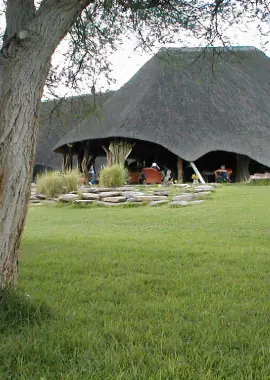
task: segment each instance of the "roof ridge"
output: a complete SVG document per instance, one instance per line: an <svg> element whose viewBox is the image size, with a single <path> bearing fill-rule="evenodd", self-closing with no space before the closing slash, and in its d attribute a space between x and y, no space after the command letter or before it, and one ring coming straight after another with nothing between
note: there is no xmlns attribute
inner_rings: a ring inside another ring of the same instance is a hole
<svg viewBox="0 0 270 380"><path fill-rule="evenodd" d="M261 50L253 46L240 46L234 45L236 46L227 46L229 47L223 46L218 46L198 47L185 47L187 46L179 47L164 47L160 48L158 52L171 51L188 53L189 52L195 52L210 51L214 50L223 51L251 51L255 51L262 52Z"/></svg>

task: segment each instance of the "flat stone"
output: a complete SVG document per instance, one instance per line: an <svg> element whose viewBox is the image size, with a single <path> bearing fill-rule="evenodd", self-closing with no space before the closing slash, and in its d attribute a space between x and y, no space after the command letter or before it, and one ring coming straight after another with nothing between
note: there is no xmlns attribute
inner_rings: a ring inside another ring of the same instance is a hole
<svg viewBox="0 0 270 380"><path fill-rule="evenodd" d="M200 204L206 201L204 200L195 200L188 203L192 205L193 204Z"/></svg>
<svg viewBox="0 0 270 380"><path fill-rule="evenodd" d="M134 191L125 191L127 192L122 192L121 195L125 196L127 198L132 198L136 196L142 196L146 194L144 192Z"/></svg>
<svg viewBox="0 0 270 380"><path fill-rule="evenodd" d="M81 186L79 189L80 192L97 193L110 192L115 191L114 188L106 188L90 186Z"/></svg>
<svg viewBox="0 0 270 380"><path fill-rule="evenodd" d="M76 190L72 191L68 194L78 194L78 191Z"/></svg>
<svg viewBox="0 0 270 380"><path fill-rule="evenodd" d="M143 203L136 200L136 198L132 197L131 197L127 199L127 202L132 203L136 202L137 203Z"/></svg>
<svg viewBox="0 0 270 380"><path fill-rule="evenodd" d="M59 201L64 202L71 202L78 199L79 197L79 195L77 194L65 194L58 197Z"/></svg>
<svg viewBox="0 0 270 380"><path fill-rule="evenodd" d="M197 192L201 192L214 191L214 187L209 185L202 185L194 187L194 192L199 193Z"/></svg>
<svg viewBox="0 0 270 380"><path fill-rule="evenodd" d="M188 184L174 184L173 186L181 188L189 188L192 187Z"/></svg>
<svg viewBox="0 0 270 380"><path fill-rule="evenodd" d="M114 191L118 191L122 192L129 191L137 191L133 188L135 187L129 186L125 186L123 187L119 187L113 188Z"/></svg>
<svg viewBox="0 0 270 380"><path fill-rule="evenodd" d="M98 188L98 192L111 192L115 190L111 188L108 188L98 187L97 190Z"/></svg>
<svg viewBox="0 0 270 380"><path fill-rule="evenodd" d="M185 193L178 195L173 198L173 201L187 201L187 202L192 200L195 199L195 195L191 193L187 194Z"/></svg>
<svg viewBox="0 0 270 380"><path fill-rule="evenodd" d="M250 179L253 180L253 179L255 180L266 179L270 179L270 173L255 173L252 175L250 175Z"/></svg>
<svg viewBox="0 0 270 380"><path fill-rule="evenodd" d="M85 200L76 200L72 202L75 204L92 204L93 202L93 200L89 200L88 198L88 200L84 199Z"/></svg>
<svg viewBox="0 0 270 380"><path fill-rule="evenodd" d="M198 198L205 197L212 194L213 193L209 191L205 191L203 192L195 193L193 194L195 198Z"/></svg>
<svg viewBox="0 0 270 380"><path fill-rule="evenodd" d="M161 196L168 196L169 195L169 191L165 190L156 190L158 191L154 191L154 195Z"/></svg>
<svg viewBox="0 0 270 380"><path fill-rule="evenodd" d="M159 201L152 201L148 204L151 206L158 206L163 204L167 204L168 202L168 200L161 200Z"/></svg>
<svg viewBox="0 0 270 380"><path fill-rule="evenodd" d="M124 196L121 196L117 197L109 197L103 198L101 199L105 202L117 203L121 203L126 202L126 198Z"/></svg>
<svg viewBox="0 0 270 380"><path fill-rule="evenodd" d="M132 197L134 198L136 202L147 202L154 201L167 200L167 197L165 196L149 195L142 195L140 196L136 196Z"/></svg>
<svg viewBox="0 0 270 380"><path fill-rule="evenodd" d="M171 204L169 205L176 206L186 206L190 203L186 201L173 201L169 203Z"/></svg>
<svg viewBox="0 0 270 380"><path fill-rule="evenodd" d="M79 192L84 193L99 193L99 189L98 188L90 187L81 186L79 189Z"/></svg>
<svg viewBox="0 0 270 380"><path fill-rule="evenodd" d="M37 194L35 195L37 199L43 200L47 199L47 196L44 194Z"/></svg>
<svg viewBox="0 0 270 380"><path fill-rule="evenodd" d="M110 202L98 201L97 204L101 206L120 206L124 204L126 203L121 202L123 203L116 203Z"/></svg>
<svg viewBox="0 0 270 380"><path fill-rule="evenodd" d="M111 191L107 192L104 192L100 193L100 197L102 198L113 197L117 197L121 196L121 192Z"/></svg>
<svg viewBox="0 0 270 380"><path fill-rule="evenodd" d="M99 194L91 193L83 193L81 194L82 200L98 200L100 199L100 195Z"/></svg>
<svg viewBox="0 0 270 380"><path fill-rule="evenodd" d="M98 193L98 189L96 189L92 187L85 187L83 186L79 188L79 192L82 193L92 193L90 194L94 193L94 194Z"/></svg>

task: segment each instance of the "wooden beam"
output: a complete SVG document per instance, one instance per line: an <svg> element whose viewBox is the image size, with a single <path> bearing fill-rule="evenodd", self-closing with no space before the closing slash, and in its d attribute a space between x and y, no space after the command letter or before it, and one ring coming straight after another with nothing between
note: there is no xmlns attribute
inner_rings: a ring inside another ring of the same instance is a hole
<svg viewBox="0 0 270 380"><path fill-rule="evenodd" d="M62 172L66 171L65 170L66 164L66 157L67 157L66 153L63 153L62 162Z"/></svg>
<svg viewBox="0 0 270 380"><path fill-rule="evenodd" d="M190 164L194 171L198 176L201 183L204 184L205 184L205 182L199 171L195 165L194 162L190 162Z"/></svg>
<svg viewBox="0 0 270 380"><path fill-rule="evenodd" d="M88 166L89 156L89 152L87 146L84 149L84 153L83 158L81 163L82 171L83 172L86 179L88 178Z"/></svg>
<svg viewBox="0 0 270 380"><path fill-rule="evenodd" d="M83 173L82 163L84 156L84 150L80 150L82 151L79 151L77 155L77 159L78 171L81 173Z"/></svg>
<svg viewBox="0 0 270 380"><path fill-rule="evenodd" d="M62 167L62 171L72 170L73 166L73 160L72 147L68 147L68 152L65 152L63 156Z"/></svg>
<svg viewBox="0 0 270 380"><path fill-rule="evenodd" d="M183 161L182 159L178 157L177 160L177 169L178 173L177 174L177 178L179 183L183 183Z"/></svg>

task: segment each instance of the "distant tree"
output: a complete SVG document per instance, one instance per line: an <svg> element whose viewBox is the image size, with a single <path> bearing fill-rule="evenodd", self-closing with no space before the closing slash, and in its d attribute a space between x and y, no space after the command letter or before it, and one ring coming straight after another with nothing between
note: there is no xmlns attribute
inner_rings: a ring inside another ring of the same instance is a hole
<svg viewBox="0 0 270 380"><path fill-rule="evenodd" d="M108 49L114 49L122 36L131 31L136 33L141 44L150 48L156 41L160 43L171 42L180 29L187 29L204 39L206 45L214 43L217 38L227 43L223 35L223 27L226 23L228 27L244 18L249 19L257 18L266 24L269 20L269 2L257 0L218 0L212 1L196 0L24 0L5 0L1 10L6 16L6 28L2 38L2 46L0 56L0 289L16 285L18 271L18 252L27 211L35 151L37 129L40 104L46 82L53 87L59 78L74 86L79 86L83 74L93 75L97 70L109 73L109 66L106 58ZM51 70L51 59L58 45L68 32L69 49L66 58L66 65L63 71Z"/></svg>

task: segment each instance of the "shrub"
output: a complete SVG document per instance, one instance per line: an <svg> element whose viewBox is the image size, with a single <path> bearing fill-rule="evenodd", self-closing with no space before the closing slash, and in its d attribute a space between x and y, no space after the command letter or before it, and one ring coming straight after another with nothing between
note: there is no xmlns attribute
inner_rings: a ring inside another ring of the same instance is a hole
<svg viewBox="0 0 270 380"><path fill-rule="evenodd" d="M127 170L121 165L116 164L114 165L105 167L105 168L101 170L99 180L100 185L106 187L111 187L122 186L126 183L128 176Z"/></svg>
<svg viewBox="0 0 270 380"><path fill-rule="evenodd" d="M65 186L66 188L66 192L69 192L77 190L80 178L80 175L78 171L76 170L72 170L63 174Z"/></svg>
<svg viewBox="0 0 270 380"><path fill-rule="evenodd" d="M249 183L249 185L264 186L270 186L270 179L268 178L262 178L258 179L252 179Z"/></svg>
<svg viewBox="0 0 270 380"><path fill-rule="evenodd" d="M61 173L54 171L43 173L37 176L37 192L44 194L50 197L55 197L61 194L77 190L78 185L79 181L79 175L78 171L74 170L66 173Z"/></svg>

